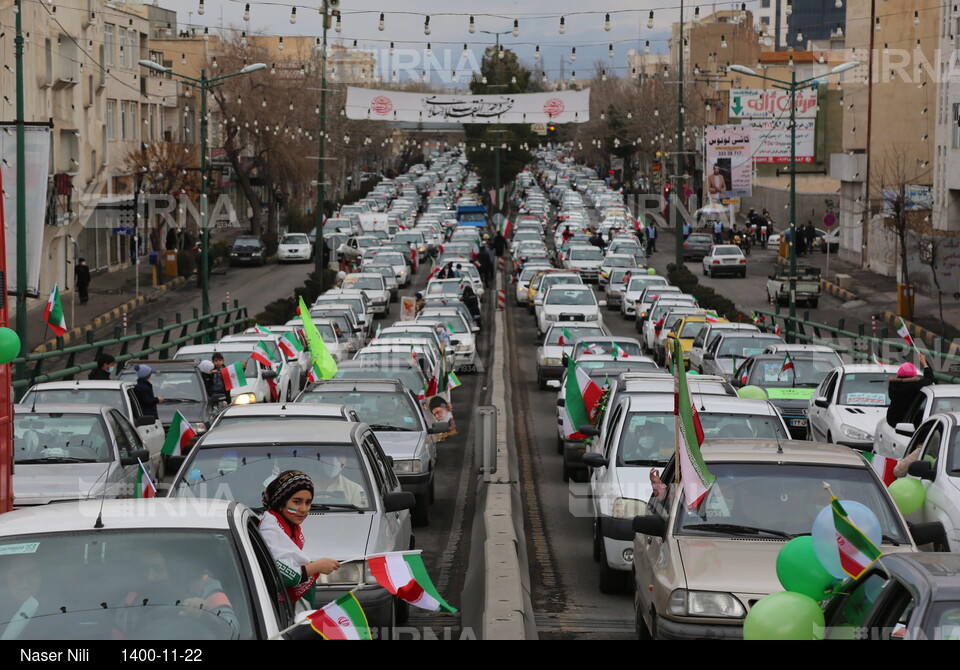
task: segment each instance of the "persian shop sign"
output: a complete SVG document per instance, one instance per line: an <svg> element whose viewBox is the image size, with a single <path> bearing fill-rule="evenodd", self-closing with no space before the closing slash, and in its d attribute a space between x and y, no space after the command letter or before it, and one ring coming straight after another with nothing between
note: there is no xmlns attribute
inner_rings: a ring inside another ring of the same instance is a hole
<svg viewBox="0 0 960 670"><path fill-rule="evenodd" d="M778 119L788 119L790 112L790 92L774 89L763 90L751 89L732 89L729 96L729 116L735 118ZM796 118L816 118L818 110L818 90L813 88L804 88L796 92Z"/></svg>

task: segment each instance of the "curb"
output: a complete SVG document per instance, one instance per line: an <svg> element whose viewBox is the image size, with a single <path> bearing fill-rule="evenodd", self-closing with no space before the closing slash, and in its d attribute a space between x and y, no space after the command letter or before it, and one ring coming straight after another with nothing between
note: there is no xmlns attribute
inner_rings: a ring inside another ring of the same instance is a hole
<svg viewBox="0 0 960 670"><path fill-rule="evenodd" d="M842 288L838 285L821 278L820 283L821 289L825 292L833 296L846 301L858 300L859 298L856 294L846 289Z"/></svg>
<svg viewBox="0 0 960 670"><path fill-rule="evenodd" d="M68 331L61 337L48 340L34 348L30 353L43 353L60 349L59 342L63 342L63 348L69 347L83 339L87 331L100 329L112 322L121 318L124 312L129 312L145 304L147 300L146 295L141 295L92 319L90 323L84 326L76 327ZM158 291L174 290L184 285L187 280L183 277L177 277L154 289Z"/></svg>
<svg viewBox="0 0 960 670"><path fill-rule="evenodd" d="M936 333L904 319L905 324L913 337L922 340L926 345L932 349L937 339L943 339L940 335ZM894 330L898 328L900 317L892 312L885 311L877 315L881 320Z"/></svg>

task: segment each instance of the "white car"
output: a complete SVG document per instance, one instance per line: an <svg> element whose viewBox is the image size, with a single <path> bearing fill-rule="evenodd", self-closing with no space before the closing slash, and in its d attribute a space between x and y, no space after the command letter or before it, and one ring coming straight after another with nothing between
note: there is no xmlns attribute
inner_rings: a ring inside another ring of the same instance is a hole
<svg viewBox="0 0 960 670"><path fill-rule="evenodd" d="M874 452L887 457L901 459L907 454L906 447L918 427L933 414L947 412L960 411L960 384L936 384L921 388L920 392L910 409L908 410L902 423L892 427L887 424L885 417L876 424L874 435Z"/></svg>
<svg viewBox="0 0 960 670"><path fill-rule="evenodd" d="M363 267L369 264L384 265L388 265L393 268L398 284L403 287L409 286L411 281L412 275L405 256L399 252L391 248L382 248L380 249L371 251L368 256L364 256Z"/></svg>
<svg viewBox="0 0 960 670"><path fill-rule="evenodd" d="M369 337L372 332L373 315L372 308L366 294L358 290L350 290L332 289L319 296L311 308L311 315L315 309L319 309L325 306L340 305L347 305L354 313L360 326L364 337Z"/></svg>
<svg viewBox="0 0 960 670"><path fill-rule="evenodd" d="M747 262L742 250L738 246L730 244L713 245L708 254L704 256L702 263L703 275L712 277L723 274L730 274L736 276L745 277L747 270Z"/></svg>
<svg viewBox="0 0 960 670"><path fill-rule="evenodd" d="M598 279L599 268L603 260L603 252L598 247L590 245L579 245L577 246L571 246L564 261L564 265L566 269L577 271L581 276L585 282L596 282Z"/></svg>
<svg viewBox="0 0 960 670"><path fill-rule="evenodd" d="M636 332L642 333L645 322L649 312L654 302L662 296L679 298L688 296L690 294L684 294L680 288L664 283L651 285L644 288L634 303L635 324L634 324Z"/></svg>
<svg viewBox="0 0 960 670"><path fill-rule="evenodd" d="M316 403L310 404L299 402L243 405L232 405L224 409L217 417L211 426L211 430L217 427L268 420L307 420L311 419L324 420L360 421L355 411L350 407L345 405Z"/></svg>
<svg viewBox="0 0 960 670"><path fill-rule="evenodd" d="M280 335L275 333L271 336L264 337L258 334L243 334L225 335L220 341L221 344L236 343L247 343L251 348L261 341L266 342L276 360L282 363L275 378L278 392L279 400L292 400L299 392L302 386L300 381L301 373L306 374L310 366L302 366L301 356L287 357L278 345Z"/></svg>
<svg viewBox="0 0 960 670"><path fill-rule="evenodd" d="M347 274L340 283L340 290L360 290L367 296L372 313L381 318L389 314L389 308L391 296L384 279L379 273L365 272Z"/></svg>
<svg viewBox="0 0 960 670"><path fill-rule="evenodd" d="M566 369L564 361L564 356L572 355L575 343L584 338L604 337L608 333L599 325L566 325L557 323L549 328L537 350L537 385L541 390L548 388L547 381L552 379L561 380Z"/></svg>
<svg viewBox="0 0 960 670"><path fill-rule="evenodd" d="M639 267L633 255L627 254L607 254L600 264L598 274L598 286L599 290L603 291L609 282L610 274L614 268L623 268L635 270L639 270Z"/></svg>
<svg viewBox="0 0 960 670"><path fill-rule="evenodd" d="M637 315L637 304L644 290L649 287L656 286L668 286L668 282L666 278L658 275L640 274L634 273L624 291L621 298L620 307L621 315L627 319L634 319Z"/></svg>
<svg viewBox="0 0 960 670"><path fill-rule="evenodd" d="M250 357L253 349L253 342L216 343L182 346L174 355L175 360L184 359L211 360L214 353L222 353L226 367L239 362L244 366L245 385L229 391L231 402L237 404L248 404L254 402L272 402L272 393L267 380L276 378L276 371L269 369Z"/></svg>
<svg viewBox="0 0 960 670"><path fill-rule="evenodd" d="M696 299L692 296L685 294L665 294L652 303L647 316L643 321L643 326L641 340L646 352L653 353L656 349L655 345L661 335L666 335L663 328L665 315L671 310L678 307L684 307L697 308Z"/></svg>
<svg viewBox="0 0 960 670"><path fill-rule="evenodd" d="M960 551L960 476L960 457L957 452L957 442L960 435L960 415L956 411L932 414L918 429L907 446L906 455L917 449L921 449L919 456L908 467L909 475L920 479L925 490L924 500L920 509L907 517L912 522L938 522L943 526L945 546L936 546L933 550L956 552Z"/></svg>
<svg viewBox="0 0 960 670"><path fill-rule="evenodd" d="M457 310L441 308L435 308L428 313L418 315L415 323L422 323L434 326L439 323L446 328L450 336L450 343L453 355L452 366L456 369L467 371L473 371L479 361L474 333L474 327L469 324Z"/></svg>
<svg viewBox="0 0 960 670"><path fill-rule="evenodd" d="M531 281L539 271L549 270L553 267L545 263L532 263L524 266L514 280L515 284L516 300L517 304L525 307L528 303L528 289Z"/></svg>
<svg viewBox="0 0 960 670"><path fill-rule="evenodd" d="M701 371L703 355L706 349L721 332L726 331L760 332L759 328L755 325L735 322L722 322L708 323L693 341L689 356L689 369L694 370Z"/></svg>
<svg viewBox="0 0 960 670"><path fill-rule="evenodd" d="M290 233L281 237L278 245L277 254L278 263L298 261L307 261L311 260L313 253L313 247L307 235L303 233Z"/></svg>
<svg viewBox="0 0 960 670"><path fill-rule="evenodd" d="M550 326L556 323L576 325L585 322L595 322L598 326L603 326L603 318L599 308L606 306L606 302L597 300L591 288L587 285L559 285L549 288L543 298L543 305L539 306L538 323L538 335L543 336Z"/></svg>
<svg viewBox="0 0 960 670"><path fill-rule="evenodd" d="M865 364L861 365L842 365L829 372L812 396L807 414L808 422L808 439L820 442L830 442L862 450L872 450L874 432L879 421L884 419L890 400L887 394L888 379L896 374L898 366Z"/></svg>

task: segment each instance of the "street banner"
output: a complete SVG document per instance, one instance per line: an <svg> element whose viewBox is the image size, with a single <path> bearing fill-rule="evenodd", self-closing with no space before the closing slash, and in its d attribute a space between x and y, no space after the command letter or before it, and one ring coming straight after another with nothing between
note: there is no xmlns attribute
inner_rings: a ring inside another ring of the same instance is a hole
<svg viewBox="0 0 960 670"><path fill-rule="evenodd" d="M780 164L791 163L791 133L788 119L776 120L755 120L742 120L742 125L752 128L753 163L773 163ZM813 163L815 156L815 119L798 119L796 134L796 163Z"/></svg>
<svg viewBox="0 0 960 670"><path fill-rule="evenodd" d="M732 89L729 96L729 118L778 119L788 120L790 115L790 93L784 90L774 89L761 90L757 89ZM796 108L795 114L796 118L816 118L818 111L818 88L809 87L801 89L796 92L795 102Z"/></svg>
<svg viewBox="0 0 960 670"><path fill-rule="evenodd" d="M723 126L707 126L705 134L705 148L707 168L705 174L705 193L712 198L722 198L749 197L752 193L752 128L739 125L725 125Z"/></svg>
<svg viewBox="0 0 960 670"><path fill-rule="evenodd" d="M508 123L525 124L548 123L584 123L590 120L589 108L590 90L504 95L441 95L430 93L412 93L354 87L347 87L346 117L355 120L372 120L396 122L419 122L465 124L489 124Z"/></svg>
<svg viewBox="0 0 960 670"><path fill-rule="evenodd" d="M51 129L45 126L25 126L25 173L27 189L25 194L26 270L26 294L33 297L39 297L39 278L45 226L50 153ZM17 220L17 136L15 124L0 125L0 155L4 159L0 165L4 190L1 199L7 230L6 259L6 286L8 294L14 294L21 290L17 283L17 246L16 242Z"/></svg>

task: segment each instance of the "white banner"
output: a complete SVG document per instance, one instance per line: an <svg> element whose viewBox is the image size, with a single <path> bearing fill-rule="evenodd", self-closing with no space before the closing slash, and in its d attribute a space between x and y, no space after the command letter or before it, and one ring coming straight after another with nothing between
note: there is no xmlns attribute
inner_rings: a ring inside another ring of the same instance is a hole
<svg viewBox="0 0 960 670"><path fill-rule="evenodd" d="M732 89L729 96L729 117L734 118L777 118L788 119L790 114L790 92L777 89L759 90L755 89ZM806 88L796 91L796 118L816 118L818 111L818 90L814 88Z"/></svg>
<svg viewBox="0 0 960 670"><path fill-rule="evenodd" d="M26 238L26 294L35 297L39 295L39 278L46 212L51 134L51 128L44 126L25 126L25 138L26 218L25 222ZM9 295L17 292L17 186L17 134L15 125L1 125L0 130L0 154L5 160L0 164L4 194L2 201L6 231L6 284Z"/></svg>
<svg viewBox="0 0 960 670"><path fill-rule="evenodd" d="M739 197L749 197L752 193L752 128L736 125L725 125L723 126L707 126L705 134L706 165L704 191L710 199L725 199Z"/></svg>
<svg viewBox="0 0 960 670"><path fill-rule="evenodd" d="M752 127L753 163L791 163L791 134L788 120L743 120L742 125ZM798 119L796 134L796 163L813 163L815 156L815 119Z"/></svg>
<svg viewBox="0 0 960 670"><path fill-rule="evenodd" d="M583 123L589 121L589 90L509 95L445 95L401 92L353 87L348 87L346 113L348 119L406 122L473 124L513 123L518 124L557 123Z"/></svg>

